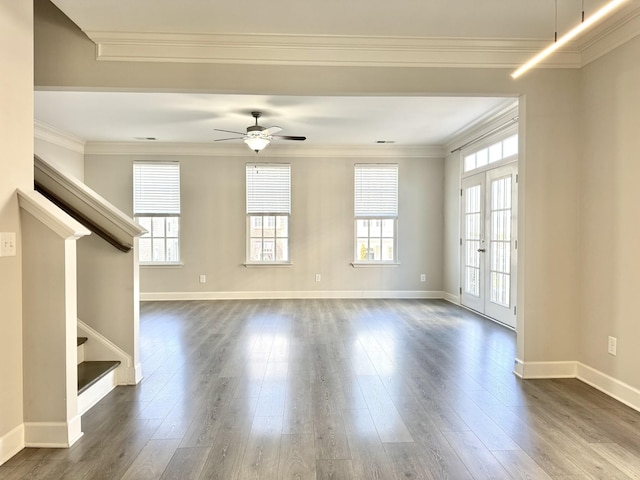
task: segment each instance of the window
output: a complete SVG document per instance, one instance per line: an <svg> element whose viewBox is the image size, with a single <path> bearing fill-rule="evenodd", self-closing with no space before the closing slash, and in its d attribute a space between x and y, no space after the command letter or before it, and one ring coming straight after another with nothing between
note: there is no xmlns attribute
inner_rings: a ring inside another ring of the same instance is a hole
<svg viewBox="0 0 640 480"><path fill-rule="evenodd" d="M133 207L135 220L148 232L139 239L139 261L144 264L180 263L180 167L178 162L133 162Z"/></svg>
<svg viewBox="0 0 640 480"><path fill-rule="evenodd" d="M468 172L508 158L518 154L518 134L516 134L492 144L487 147L477 150L470 154L464 156L464 172Z"/></svg>
<svg viewBox="0 0 640 480"><path fill-rule="evenodd" d="M398 164L356 164L354 173L355 181L354 189L355 193L354 207L355 219L355 263L393 263L397 261L397 228L398 206L397 198L398 194Z"/></svg>
<svg viewBox="0 0 640 480"><path fill-rule="evenodd" d="M247 244L247 263L256 264L290 263L289 226L289 219L291 210L290 193L290 164L246 164Z"/></svg>

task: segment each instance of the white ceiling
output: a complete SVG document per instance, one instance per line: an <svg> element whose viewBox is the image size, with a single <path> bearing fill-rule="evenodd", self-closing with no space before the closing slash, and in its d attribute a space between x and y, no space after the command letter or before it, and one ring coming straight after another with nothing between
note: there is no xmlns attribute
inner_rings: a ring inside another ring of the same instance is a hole
<svg viewBox="0 0 640 480"><path fill-rule="evenodd" d="M488 38L518 38L549 39L553 37L555 18L555 0L400 0L393 2L386 0L274 0L264 3L252 0L216 1L194 0L52 0L62 11L86 32L223 33L249 34L348 35ZM558 0L558 27L561 32L579 22L582 0ZM584 0L586 12L594 11L609 0Z"/></svg>
<svg viewBox="0 0 640 480"><path fill-rule="evenodd" d="M211 143L215 140L235 136L214 130L219 129L243 132L254 122L250 112L255 110L264 112L258 123L266 127L276 125L283 128L282 135L307 136L306 145L374 145L378 140L393 141L398 145L442 145L455 134L488 115L504 109L515 102L514 98L492 97L314 97L156 93L37 91L35 95L35 117L37 121L56 128L85 142L135 142L151 136L159 142Z"/></svg>
<svg viewBox="0 0 640 480"><path fill-rule="evenodd" d="M212 130L216 128L242 132L253 123L250 111L262 111L261 126L282 126L282 135L307 135L307 145L371 145L380 140L393 141L400 145L442 145L469 126L513 103L514 99L494 97L323 97L104 92L37 91L35 95L35 121L54 127L85 142L130 142L152 136L159 142L211 143L216 139L231 136ZM393 54L392 42L399 37L427 39L469 39L473 42L485 40L549 40L553 35L555 20L555 0L345 0L302 1L298 0L273 0L263 3L247 0L224 1L202 0L51 0L95 42L102 38L115 39L116 47L125 38L145 34L141 44L173 42L177 39L166 35L239 35L250 42L261 41L251 35L278 35L275 41L284 44L291 38L298 51L309 51L305 40L316 34L315 42L340 37L337 51L362 38L374 39L386 54ZM562 32L579 22L582 0L558 0L558 31ZM608 0L583 0L588 15ZM188 37L195 40L196 48L209 37ZM255 45L257 51L264 51L265 45ZM640 0L628 0L638 8ZM221 48L220 38L216 36L217 48ZM355 52L367 53L366 47Z"/></svg>

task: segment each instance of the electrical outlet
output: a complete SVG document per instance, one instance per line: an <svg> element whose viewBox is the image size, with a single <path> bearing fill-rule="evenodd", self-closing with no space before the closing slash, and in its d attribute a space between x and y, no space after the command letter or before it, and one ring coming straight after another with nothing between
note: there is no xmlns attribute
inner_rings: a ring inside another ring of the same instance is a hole
<svg viewBox="0 0 640 480"><path fill-rule="evenodd" d="M421 274L420 277L420 281L422 282L426 282L426 274Z"/></svg>
<svg viewBox="0 0 640 480"><path fill-rule="evenodd" d="M16 256L16 232L2 232L0 235L0 256Z"/></svg>
<svg viewBox="0 0 640 480"><path fill-rule="evenodd" d="M206 283L206 275L202 274L199 277L199 282L202 284Z"/></svg>
<svg viewBox="0 0 640 480"><path fill-rule="evenodd" d="M617 338L609 336L608 339L608 353L611 355L616 356L617 354Z"/></svg>
<svg viewBox="0 0 640 480"><path fill-rule="evenodd" d="M315 282L320 282L321 280L321 274L315 274Z"/></svg>

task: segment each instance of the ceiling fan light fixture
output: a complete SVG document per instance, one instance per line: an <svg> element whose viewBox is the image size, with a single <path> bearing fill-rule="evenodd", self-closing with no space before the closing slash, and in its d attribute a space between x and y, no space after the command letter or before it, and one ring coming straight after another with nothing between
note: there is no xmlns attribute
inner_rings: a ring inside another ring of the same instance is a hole
<svg viewBox="0 0 640 480"><path fill-rule="evenodd" d="M262 150L268 146L270 142L270 138L260 135L246 135L243 140L249 147L257 153Z"/></svg>

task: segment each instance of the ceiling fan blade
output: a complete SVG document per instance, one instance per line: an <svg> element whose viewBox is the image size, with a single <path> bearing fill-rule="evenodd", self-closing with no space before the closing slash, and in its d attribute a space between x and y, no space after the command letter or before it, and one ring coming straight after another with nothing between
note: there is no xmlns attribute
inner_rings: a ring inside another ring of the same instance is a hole
<svg viewBox="0 0 640 480"><path fill-rule="evenodd" d="M289 140L293 140L302 141L306 140L306 137L304 136L294 136L276 135L272 135L275 137L280 139Z"/></svg>
<svg viewBox="0 0 640 480"><path fill-rule="evenodd" d="M226 130L218 129L213 129L214 131L218 131L223 132L236 134L241 135L245 135L245 132L239 132Z"/></svg>
<svg viewBox="0 0 640 480"><path fill-rule="evenodd" d="M268 135L272 135L282 130L282 128L278 126L273 126L271 127L267 128L261 132L263 133L261 134Z"/></svg>
<svg viewBox="0 0 640 480"><path fill-rule="evenodd" d="M243 139L243 137L229 137L231 138L215 139L212 141L223 141L230 140Z"/></svg>

